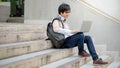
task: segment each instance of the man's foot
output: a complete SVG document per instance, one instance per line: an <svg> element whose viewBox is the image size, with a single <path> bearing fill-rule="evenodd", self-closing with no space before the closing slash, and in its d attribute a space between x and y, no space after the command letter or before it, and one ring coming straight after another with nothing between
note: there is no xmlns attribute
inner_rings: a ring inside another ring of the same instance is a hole
<svg viewBox="0 0 120 68"><path fill-rule="evenodd" d="M102 65L107 64L109 63L104 61L100 58L94 61L93 62L94 65Z"/></svg>
<svg viewBox="0 0 120 68"><path fill-rule="evenodd" d="M91 55L89 54L84 50L84 51L78 53L79 56L85 57L89 57Z"/></svg>

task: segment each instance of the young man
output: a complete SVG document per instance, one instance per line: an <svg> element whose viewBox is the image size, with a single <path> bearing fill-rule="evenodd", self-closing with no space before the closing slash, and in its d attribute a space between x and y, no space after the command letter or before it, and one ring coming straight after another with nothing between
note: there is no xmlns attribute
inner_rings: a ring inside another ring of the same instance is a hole
<svg viewBox="0 0 120 68"><path fill-rule="evenodd" d="M69 16L71 11L70 6L67 4L64 3L60 5L58 9L59 16L58 14L57 18L58 18L62 21L55 20L53 23L53 28L55 32L61 33L65 35L64 47L67 48L71 48L77 46L78 46L78 51L79 49L78 55L84 57L89 57L91 55L93 60L93 64L108 64L108 62L104 62L103 60L99 58L94 47L93 41L92 40L90 36L86 36L81 32L76 31L78 30L70 30L66 22L66 20ZM88 43L87 44L88 49L90 53L89 55L84 49L84 43ZM65 24L64 25L64 29L63 27L61 23Z"/></svg>

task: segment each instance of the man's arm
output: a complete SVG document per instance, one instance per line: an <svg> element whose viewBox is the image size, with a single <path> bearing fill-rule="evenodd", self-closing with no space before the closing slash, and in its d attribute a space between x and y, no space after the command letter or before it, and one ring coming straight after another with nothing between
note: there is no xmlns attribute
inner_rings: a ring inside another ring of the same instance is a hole
<svg viewBox="0 0 120 68"><path fill-rule="evenodd" d="M68 36L71 35L71 30L66 28L64 28L63 30L62 25L58 20L55 20L53 23L53 27L54 31L60 33L64 34ZM66 25L65 24L65 26L66 26Z"/></svg>

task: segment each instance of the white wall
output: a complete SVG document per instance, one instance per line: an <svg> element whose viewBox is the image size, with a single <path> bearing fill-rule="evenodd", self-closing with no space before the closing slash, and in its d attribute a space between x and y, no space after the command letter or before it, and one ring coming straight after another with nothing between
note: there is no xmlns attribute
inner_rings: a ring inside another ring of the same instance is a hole
<svg viewBox="0 0 120 68"><path fill-rule="evenodd" d="M52 19L56 16L57 16L57 9L60 4L66 2L71 2L71 0L48 0L50 1L46 0L34 0L36 1L32 0L25 0L25 21L23 22L28 23L37 24L35 23L39 24L41 22L45 22L43 23L47 22Z"/></svg>
<svg viewBox="0 0 120 68"><path fill-rule="evenodd" d="M0 22L4 22L9 18L10 12L10 2L0 2Z"/></svg>
<svg viewBox="0 0 120 68"><path fill-rule="evenodd" d="M119 14L120 10L120 0L83 0L86 2L99 9L103 11L116 18L120 20L120 12Z"/></svg>
<svg viewBox="0 0 120 68"><path fill-rule="evenodd" d="M50 20L51 17L54 17L54 15L58 14L53 12L55 11L53 10L57 10L57 6L55 6L59 3L54 3L54 0L49 0L51 1L45 0L34 0L36 1L32 0L25 0L25 23L30 23L31 21L32 24L35 23L33 24L37 23L37 24L41 22L46 22L46 20ZM60 0L55 0L58 1Z"/></svg>
<svg viewBox="0 0 120 68"><path fill-rule="evenodd" d="M86 7L82 5L78 2L74 0L48 0L50 1L46 0L37 0L33 3L32 1L34 0L24 0L26 1L25 5L26 4L25 14L25 18L28 24L31 22L32 23L36 21L38 21L38 23L45 24L49 23L47 22L41 22L38 20L48 20L46 21L50 20L57 15L57 11L58 5L59 5L64 2L65 3L67 3L71 5L72 12L71 13L70 17L68 19L70 26L73 30L73 28L75 29L79 29L81 24L83 20L89 20L93 22L92 28L91 29L89 33L88 34L92 36L95 40L95 44L107 44L107 50L116 51L120 51L120 45L119 47L120 41L120 24L118 24L99 14L98 14L92 10L91 10ZM29 19L30 21L28 21Z"/></svg>
<svg viewBox="0 0 120 68"><path fill-rule="evenodd" d="M120 49L119 43L120 45L120 35L119 37L120 33L120 24L118 24L113 21L112 21L109 19L99 14L92 10L91 10L77 2L73 2L75 3L71 3L72 10L71 17L70 16L69 21L72 23L70 24L72 28L76 28L79 29L80 25L83 20L91 20L93 22L92 27L89 33L88 34L92 36L95 40L95 44L107 44L107 50L118 51L120 52L119 48Z"/></svg>

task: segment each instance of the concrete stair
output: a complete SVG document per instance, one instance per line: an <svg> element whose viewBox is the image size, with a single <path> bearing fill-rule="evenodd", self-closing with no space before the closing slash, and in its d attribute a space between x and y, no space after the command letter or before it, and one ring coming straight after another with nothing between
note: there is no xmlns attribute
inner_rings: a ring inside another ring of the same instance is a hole
<svg viewBox="0 0 120 68"><path fill-rule="evenodd" d="M24 21L24 17L9 17L7 20L7 22L12 23L23 23Z"/></svg>
<svg viewBox="0 0 120 68"><path fill-rule="evenodd" d="M111 63L107 68L120 68L120 61L115 61Z"/></svg>
<svg viewBox="0 0 120 68"><path fill-rule="evenodd" d="M31 25L17 24L0 24L0 44L9 43L22 42L27 41L38 40L42 39L42 40L47 38L46 33L45 26L41 25Z"/></svg>
<svg viewBox="0 0 120 68"><path fill-rule="evenodd" d="M71 56L61 60L48 64L41 67L39 68L79 68L80 66L81 65L82 65L88 62L89 60L90 62L90 57L82 58L84 57L79 57L79 56L75 54L76 55Z"/></svg>
<svg viewBox="0 0 120 68"><path fill-rule="evenodd" d="M23 68L33 68L31 67L35 68L39 68L38 67L49 63L52 62L62 59L66 57L68 57L72 55L73 55L73 51L72 50L74 49L47 49L49 50L39 51L41 52L36 52L32 53L19 56L6 59L0 60L0 68L18 68L16 67Z"/></svg>
<svg viewBox="0 0 120 68"><path fill-rule="evenodd" d="M93 62L92 60L86 64L85 64L79 68L89 68L87 67L92 68L106 68L110 63L114 61L114 57L109 55L104 55L100 56L103 60L108 61L109 61L109 63L105 65L93 65L92 61Z"/></svg>
<svg viewBox="0 0 120 68"><path fill-rule="evenodd" d="M94 67L93 62L91 58L92 57L81 57L76 54L74 54L74 55L61 60L48 64L41 67L39 68L89 68L87 67L92 68L105 68L114 61L114 56L110 55L112 54L107 52L109 51L105 52L101 50L107 50L104 48L107 46L103 45L97 45L96 49L98 54L99 54L100 58L101 58L106 61L109 61L109 64L105 65L101 65L95 66ZM101 47L105 47L102 49L101 48ZM87 49L86 45L85 48L86 49ZM87 52L89 51L87 50L86 50Z"/></svg>
<svg viewBox="0 0 120 68"><path fill-rule="evenodd" d="M77 55L77 47L73 48L65 49L53 49L51 42L48 40L44 40L47 38L46 33L46 27L43 25L36 25L18 24L0 24L0 68L81 68L86 66L86 65L91 67L93 66L91 62L92 62L90 57L84 58ZM97 66L100 68L101 67L108 68L115 64L116 62L114 60L114 56L112 56L115 53L113 52L111 56L111 53L111 52L106 51L106 44L102 44L104 45L95 45L95 47L97 51L102 58L108 61L108 60L110 61L108 65L101 66ZM119 60L117 66L118 68L119 66ZM85 47L85 51L87 48L88 47Z"/></svg>
<svg viewBox="0 0 120 68"><path fill-rule="evenodd" d="M21 55L34 52L43 50L52 48L52 46L50 42L51 41L41 40L35 40L35 41L21 42L16 43L2 44L0 46L0 59L3 59L16 56L19 55Z"/></svg>
<svg viewBox="0 0 120 68"><path fill-rule="evenodd" d="M87 67L92 68L96 68L100 67L103 68L107 68L104 66L108 66L109 65L104 65L94 66L91 59L90 58L90 57L85 58L76 56L73 56L69 57L65 59L55 62L51 63L47 65L45 65L39 68L89 68ZM107 55L104 55L100 56L100 57L107 61L110 60L109 62L110 64L113 60L113 57ZM90 62L90 60L91 60L91 61Z"/></svg>

